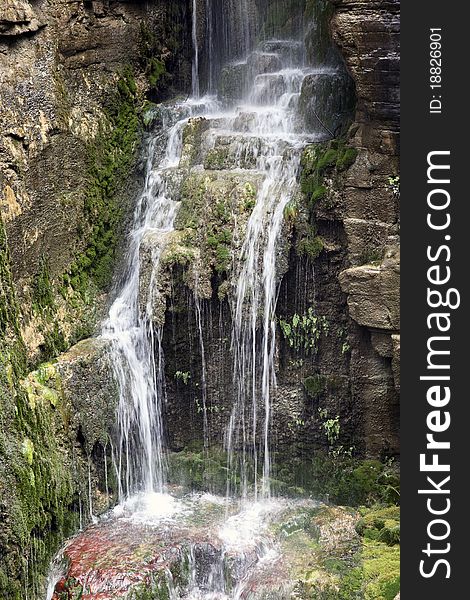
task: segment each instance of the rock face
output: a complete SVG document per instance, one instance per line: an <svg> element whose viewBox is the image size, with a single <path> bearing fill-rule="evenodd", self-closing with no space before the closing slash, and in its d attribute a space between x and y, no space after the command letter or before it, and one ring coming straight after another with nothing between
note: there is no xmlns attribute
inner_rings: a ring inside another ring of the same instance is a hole
<svg viewBox="0 0 470 600"><path fill-rule="evenodd" d="M22 330L31 358L44 360L64 349L94 324L101 291L108 283L119 241L122 214L138 188L138 177L129 178L135 159L140 137L139 115L146 98L160 99L186 90L190 84L190 47L183 29L189 25L188 2L181 0L170 4L158 0L148 4L132 0L120 2L50 0L40 3L23 0L7 0L0 19L0 206L8 237L15 281L23 309ZM44 316L31 310L36 289L45 267L54 286L51 292L57 306L55 332ZM58 333L62 343L51 349L47 338Z"/></svg>
<svg viewBox="0 0 470 600"><path fill-rule="evenodd" d="M350 266L340 277L341 288L348 294L348 305L351 317L360 327L357 331L362 338L361 350L352 354L351 370L355 388L364 403L365 433L369 451L375 452L388 446L393 451L398 450L399 334L399 257L398 249L399 217L397 185L399 142L399 1L380 1L341 0L333 2L336 9L331 25L333 36L355 81L357 96L356 122L351 129L351 141L358 151L358 158L344 178L342 219L347 237ZM378 348L374 341L378 334L387 341L388 350Z"/></svg>
<svg viewBox="0 0 470 600"><path fill-rule="evenodd" d="M10 376L10 393L4 396L4 383L2 379L1 406L2 419L7 419L2 427L3 438L0 453L0 468L2 475L0 490L0 503L2 514L0 545L2 556L0 567L0 589L4 597L21 597L24 592L40 595L44 593L45 574L52 556L63 539L84 525L115 502L117 491L111 465L110 440L118 396L116 387L110 376L110 366L105 344L97 340L85 340L72 348L52 363L46 363L19 382L13 372ZM15 416L9 414L14 410Z"/></svg>
<svg viewBox="0 0 470 600"><path fill-rule="evenodd" d="M280 455L308 456L327 443L320 411L327 411L328 418L339 417L342 444L370 457L397 455L399 448L399 287L398 136L398 18L399 2L335 2L330 28L355 84L357 100L355 119L344 141L306 149L303 160L303 198L291 212L286 212L279 257L279 274L283 274L278 305L277 389L273 401L273 450ZM202 372L206 370L209 438L220 445L231 406L232 389L230 356L231 308L225 296L228 283L221 284L219 273L212 276L213 295L205 293L200 299L202 306L203 347L206 366L202 366L202 351L192 287L185 284L185 269L180 265L174 270L172 292L167 304L164 340L168 388L167 421L170 446L177 450L201 441L203 417L200 405ZM235 72L222 72L222 96L240 93L244 81L234 64ZM221 147L204 161L204 168L225 169L230 168L230 146ZM190 227L193 216L209 227L220 226L202 217L195 199L186 206L183 214ZM304 353L301 338L319 336L313 348ZM294 320L305 318L309 324L292 335ZM176 373L188 373L184 382ZM312 48L320 54L321 44ZM309 316L309 306L316 311Z"/></svg>
<svg viewBox="0 0 470 600"><path fill-rule="evenodd" d="M112 504L116 490L110 465L116 393L102 342L88 339L100 317L126 219L126 209L140 187L141 166L135 162L142 132L142 109L147 99L158 100L189 90L191 53L191 1L129 1L5 0L0 17L0 419L0 596L7 598L40 597L47 563L64 536ZM286 207L277 257L281 285L277 307L276 388L272 401L272 451L288 460L309 457L318 449L329 449L324 420L339 418L339 444L361 456L390 456L398 453L399 334L398 173L398 2L387 0L307 0L305 8L313 24L328 33L329 28L354 83L357 103L354 122L344 140L307 148L302 159L302 194ZM205 122L192 119L184 135L183 164L189 170L197 165L183 188L175 232L165 243L154 316L163 329L167 401L165 405L168 445L172 451L201 448L204 434L216 448L221 446L233 401L233 368L230 343L233 308L228 299L229 275L260 181L249 156L239 155L233 139L220 137L211 151L204 154ZM282 8L286 36L298 30L298 12L285 9L301 3L259 1L267 15L266 32L276 30L278 9ZM222 100L241 97L245 84L245 66L222 72ZM328 43L313 44L314 25L307 27L307 58L338 64L338 52ZM307 113L320 110L309 98L316 86L324 85L324 97L331 92L315 75L304 87L301 100ZM162 241L148 238L142 249L142 283L152 270L152 245ZM338 98L331 127L352 110L349 92ZM267 56L286 49L266 46L263 58L266 80L275 66ZM315 21L316 10L331 5L331 22ZM212 466L225 484L225 464ZM26 567L34 555L37 567L33 577ZM245 173L229 173L240 161ZM207 416L205 424L202 403L204 393Z"/></svg>
<svg viewBox="0 0 470 600"><path fill-rule="evenodd" d="M64 538L88 520L113 502L114 486L109 439L115 419L116 393L103 347L97 341L76 342L92 334L101 314L119 248L127 210L139 187L138 151L143 129L143 110L148 99L157 100L186 91L190 85L190 3L185 0L144 2L137 1L4 0L0 10L0 418L0 596L6 598L43 597L44 575L51 557Z"/></svg>

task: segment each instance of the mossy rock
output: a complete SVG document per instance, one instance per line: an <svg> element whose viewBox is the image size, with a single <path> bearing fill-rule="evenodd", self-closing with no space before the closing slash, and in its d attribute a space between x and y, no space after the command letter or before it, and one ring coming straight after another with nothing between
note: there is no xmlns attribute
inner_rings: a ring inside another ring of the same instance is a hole
<svg viewBox="0 0 470 600"><path fill-rule="evenodd" d="M390 546L400 543L400 509L396 506L390 507L379 507L364 511L362 518L358 522L356 526L357 532L363 537L368 539L380 541Z"/></svg>
<svg viewBox="0 0 470 600"><path fill-rule="evenodd" d="M309 396L313 398L317 398L321 393L325 391L326 387L326 380L325 376L319 375L313 375L304 379L303 384L306 391Z"/></svg>
<svg viewBox="0 0 470 600"><path fill-rule="evenodd" d="M297 254L302 257L303 256L307 257L311 262L315 261L320 255L324 248L324 242L320 236L307 235L306 237L299 239L296 246Z"/></svg>
<svg viewBox="0 0 470 600"><path fill-rule="evenodd" d="M344 148L342 152L338 154L337 160L336 162L336 166L339 171L343 171L347 169L354 164L358 155L358 152L356 148L348 147Z"/></svg>
<svg viewBox="0 0 470 600"><path fill-rule="evenodd" d="M365 540L362 555L364 579L364 600L394 600L400 589L400 549L397 544L391 547L377 541Z"/></svg>
<svg viewBox="0 0 470 600"><path fill-rule="evenodd" d="M201 449L195 449L187 448L179 452L173 452L169 454L169 472L168 476L171 483L180 485L190 490L204 490L209 489L215 492L222 493L226 492L227 478L227 458L225 453L221 450L214 448L208 451Z"/></svg>

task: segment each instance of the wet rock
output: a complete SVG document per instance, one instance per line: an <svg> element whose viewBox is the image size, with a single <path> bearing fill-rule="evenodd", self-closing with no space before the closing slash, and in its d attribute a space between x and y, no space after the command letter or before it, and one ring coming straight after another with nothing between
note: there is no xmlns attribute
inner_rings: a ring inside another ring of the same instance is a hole
<svg viewBox="0 0 470 600"><path fill-rule="evenodd" d="M271 73L280 70L282 67L282 61L279 55L275 52L266 52L256 51L248 56L248 68L255 74Z"/></svg>
<svg viewBox="0 0 470 600"><path fill-rule="evenodd" d="M71 400L75 413L74 418L84 437L85 451L91 456L94 446L98 443L104 447L108 444L110 432L114 427L115 418L118 399L118 390L117 385L113 378L109 355L109 341L99 338L89 338L78 343L65 353L58 357L55 368L61 379L64 392Z"/></svg>
<svg viewBox="0 0 470 600"><path fill-rule="evenodd" d="M276 54L282 58L283 65L287 66L303 64L305 51L304 45L302 42L294 40L267 40L261 44L261 48L264 52Z"/></svg>
<svg viewBox="0 0 470 600"><path fill-rule="evenodd" d="M210 121L204 117L199 117L195 118L191 118L183 131L183 147L179 166L180 168L193 166L201 163L202 161L201 155L202 151L202 138L204 134L210 128Z"/></svg>
<svg viewBox="0 0 470 600"><path fill-rule="evenodd" d="M218 95L222 102L227 103L243 99L246 93L248 81L248 66L246 62L230 64L222 69L219 82Z"/></svg>
<svg viewBox="0 0 470 600"><path fill-rule="evenodd" d="M334 137L339 137L345 133L353 118L355 102L354 87L353 81L347 73L336 72L327 72L308 75L303 82L299 105L299 110L309 131L313 131L322 134L327 138Z"/></svg>

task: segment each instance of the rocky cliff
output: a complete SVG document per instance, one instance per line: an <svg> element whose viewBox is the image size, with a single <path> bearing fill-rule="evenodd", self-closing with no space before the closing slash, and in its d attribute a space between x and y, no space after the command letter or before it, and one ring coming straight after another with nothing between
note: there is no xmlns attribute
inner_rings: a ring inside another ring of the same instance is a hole
<svg viewBox="0 0 470 600"><path fill-rule="evenodd" d="M15 283L22 306L21 329L32 361L44 360L63 350L75 340L91 332L100 306L100 296L109 284L127 203L137 189L135 179L128 179L134 166L141 133L140 113L148 100L184 93L190 84L190 49L186 30L190 21L188 2L166 2L53 0L30 3L26 0L8 0L0 17L0 76L1 80L0 161L0 201L2 216L8 236ZM53 299L54 319L48 319L47 310ZM52 289L48 299L48 286L52 281Z"/></svg>
<svg viewBox="0 0 470 600"><path fill-rule="evenodd" d="M0 597L21 599L43 594L44 578L50 559L63 539L112 503L116 488L110 461L109 432L114 422L116 393L102 344L93 340L75 343L93 333L102 314L130 205L139 187L138 152L144 124L141 116L148 102L187 92L190 85L189 2L88 0L3 0L0 12L0 371Z"/></svg>
<svg viewBox="0 0 470 600"><path fill-rule="evenodd" d="M350 131L352 145L358 150L357 159L343 180L339 214L346 236L349 267L341 273L339 279L342 289L346 293L350 317L355 324L355 339L352 343L351 367L354 395L361 404L364 417L364 433L368 450L373 453L388 447L392 453L398 451L399 403L400 320L399 315L399 92L399 1L366 1L345 0L332 2L337 7L331 24L333 36L343 55L356 84L358 102L355 123Z"/></svg>
<svg viewBox="0 0 470 600"><path fill-rule="evenodd" d="M278 456L302 463L328 444L324 423L337 419L340 428L339 445L357 455L376 458L395 457L399 451L399 186L398 167L399 100L398 96L399 36L399 2L345 2L315 2L304 5L306 22L324 26L323 42L306 27L306 45L313 65L320 55L333 65L342 60L355 83L356 111L351 127L339 140L306 148L302 160L302 194L288 205L278 256L278 271L282 280L276 313L279 325L276 370L277 388L273 402L273 445ZM203 160L199 154L207 123L200 119L187 128L184 154L195 164L202 161L205 171L195 175L184 188L175 241L164 264L166 292L157 312L161 321L165 320L164 344L168 387L167 423L170 447L177 451L202 443L203 423L201 381L206 370L209 438L214 445L221 445L231 404L232 389L230 347L232 315L229 296L232 262L250 204L245 191L258 188L255 175L246 181L223 170L230 168L230 148L217 148ZM292 24L282 11L288 3L273 3L266 22L276 18L291 32ZM319 96L320 80L305 81L301 97ZM224 93L234 94L236 73L223 71ZM305 111L317 117L322 104L321 95L317 105L305 102ZM229 197L243 205L243 210L223 201ZM194 271L202 264L196 291ZM338 84L334 95L350 87ZM187 231L199 231L188 241ZM337 50L329 46L331 38L336 42ZM203 336L200 340L199 324L202 320Z"/></svg>

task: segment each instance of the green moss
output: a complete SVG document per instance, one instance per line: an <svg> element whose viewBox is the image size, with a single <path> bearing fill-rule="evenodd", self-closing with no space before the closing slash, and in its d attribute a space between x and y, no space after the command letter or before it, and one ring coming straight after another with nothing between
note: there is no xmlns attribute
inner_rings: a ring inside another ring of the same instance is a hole
<svg viewBox="0 0 470 600"><path fill-rule="evenodd" d="M302 155L301 162L301 187L302 191L307 197L310 208L313 208L317 202L325 197L327 193L327 189L323 182L326 174L334 169L338 172L343 171L350 167L355 162L358 153L356 149L351 147L346 146L345 140L333 140L326 144L318 144L307 146Z"/></svg>
<svg viewBox="0 0 470 600"><path fill-rule="evenodd" d="M391 547L376 541L369 540L365 540L362 556L363 563L364 583L364 596L365 600L394 600L400 589L400 550L398 545Z"/></svg>
<svg viewBox="0 0 470 600"><path fill-rule="evenodd" d="M297 253L300 256L305 256L312 262L318 258L324 248L324 244L322 238L318 236L307 235L307 236L302 238L298 240L296 247Z"/></svg>
<svg viewBox="0 0 470 600"><path fill-rule="evenodd" d="M162 76L166 71L165 64L161 61L153 57L148 61L148 65L146 71L149 83L151 87L156 87Z"/></svg>
<svg viewBox="0 0 470 600"><path fill-rule="evenodd" d="M310 205L311 207L321 200L325 197L327 193L327 189L324 185L320 185L313 190L310 197Z"/></svg>
<svg viewBox="0 0 470 600"><path fill-rule="evenodd" d="M117 243L121 232L122 210L117 201L117 196L127 177L134 162L141 129L138 94L132 71L126 68L117 82L117 91L106 108L107 123L103 123L98 134L88 145L89 161L87 178L88 182L84 204L87 242L87 246L83 252L77 256L67 275L71 286L84 294L88 291L89 279L99 288L105 288L110 285Z"/></svg>
<svg viewBox="0 0 470 600"><path fill-rule="evenodd" d="M24 456L30 466L32 466L33 462L34 452L34 446L33 442L28 438L25 438L23 441L21 449L22 449L23 456Z"/></svg>
<svg viewBox="0 0 470 600"><path fill-rule="evenodd" d="M299 208L296 200L290 200L286 205L284 209L284 220L289 223L294 224L298 218L299 212Z"/></svg>
<svg viewBox="0 0 470 600"><path fill-rule="evenodd" d="M60 327L59 323L57 321L52 325L52 329L46 330L44 337L44 345L42 351L42 355L46 360L57 356L63 352L68 348L68 345L63 332Z"/></svg>
<svg viewBox="0 0 470 600"><path fill-rule="evenodd" d="M159 55L159 46L157 37L150 27L145 23L141 23L141 39L140 56L141 68L147 79L150 89L150 94L158 92L161 85L168 78L167 68L164 60L156 57Z"/></svg>
<svg viewBox="0 0 470 600"><path fill-rule="evenodd" d="M32 294L32 300L33 308L37 311L48 308L54 308L54 291L51 282L49 268L47 260L43 254L40 261L39 270L34 280Z"/></svg>
<svg viewBox="0 0 470 600"><path fill-rule="evenodd" d="M206 155L204 162L204 168L210 170L221 170L227 167L227 163L229 151L228 148L222 148L216 148L210 149Z"/></svg>
<svg viewBox="0 0 470 600"><path fill-rule="evenodd" d="M235 228L242 227L247 218L247 207L249 202L256 202L256 186L254 182L244 180L237 174L226 173L222 175L212 172L193 172L183 181L181 205L175 220L176 230L186 232L186 242L188 248L195 248L199 258L198 269L209 283L212 276L210 271L214 271L217 276L219 285L231 268L232 264L232 247ZM191 129L197 127L193 122Z"/></svg>
<svg viewBox="0 0 470 600"><path fill-rule="evenodd" d="M249 182L246 182L244 188L245 201L244 202L244 211L251 213L256 203L257 191L254 185Z"/></svg>
<svg viewBox="0 0 470 600"><path fill-rule="evenodd" d="M275 477L285 482L289 487L296 486L301 487L318 499L327 499L335 504L351 506L371 506L378 503L399 503L399 480L397 471L393 466L389 466L378 461L362 460L346 454L340 455L329 454L318 450L311 459L300 458L294 455L277 455L274 461L277 466Z"/></svg>
<svg viewBox="0 0 470 600"><path fill-rule="evenodd" d="M230 248L226 245L222 244L218 244L216 248L215 258L216 262L215 263L215 270L219 273L227 272L229 268L231 260Z"/></svg>
<svg viewBox="0 0 470 600"><path fill-rule="evenodd" d="M2 218L0 213L0 337L9 338L17 342L20 347L17 352L24 353L24 348L20 337L19 314L19 310L12 278L9 251L7 237Z"/></svg>
<svg viewBox="0 0 470 600"><path fill-rule="evenodd" d="M317 398L325 389L326 385L326 378L321 375L314 375L306 378L303 382L304 387L308 395L313 398Z"/></svg>
<svg viewBox="0 0 470 600"><path fill-rule="evenodd" d="M343 171L348 169L355 161L357 157L358 153L357 149L348 147L343 149L343 151L339 154L337 159L336 166L339 171Z"/></svg>
<svg viewBox="0 0 470 600"><path fill-rule="evenodd" d="M378 248L365 248L359 257L358 261L360 265L371 265L378 266L382 261L384 252L383 248Z"/></svg>
<svg viewBox="0 0 470 600"><path fill-rule="evenodd" d="M357 531L363 538L382 542L390 546L400 543L400 509L396 506L376 506L371 509L364 509L362 513L362 517L355 526Z"/></svg>
<svg viewBox="0 0 470 600"><path fill-rule="evenodd" d="M169 482L181 485L188 489L195 490L210 490L215 493L225 493L227 484L227 457L225 452L217 448L211 448L208 452L198 447L194 449L187 448L179 452L169 454Z"/></svg>
<svg viewBox="0 0 470 600"><path fill-rule="evenodd" d="M331 167L335 166L338 159L338 151L333 148L328 148L325 153L320 156L317 163L316 167L319 174L323 174L325 170Z"/></svg>

